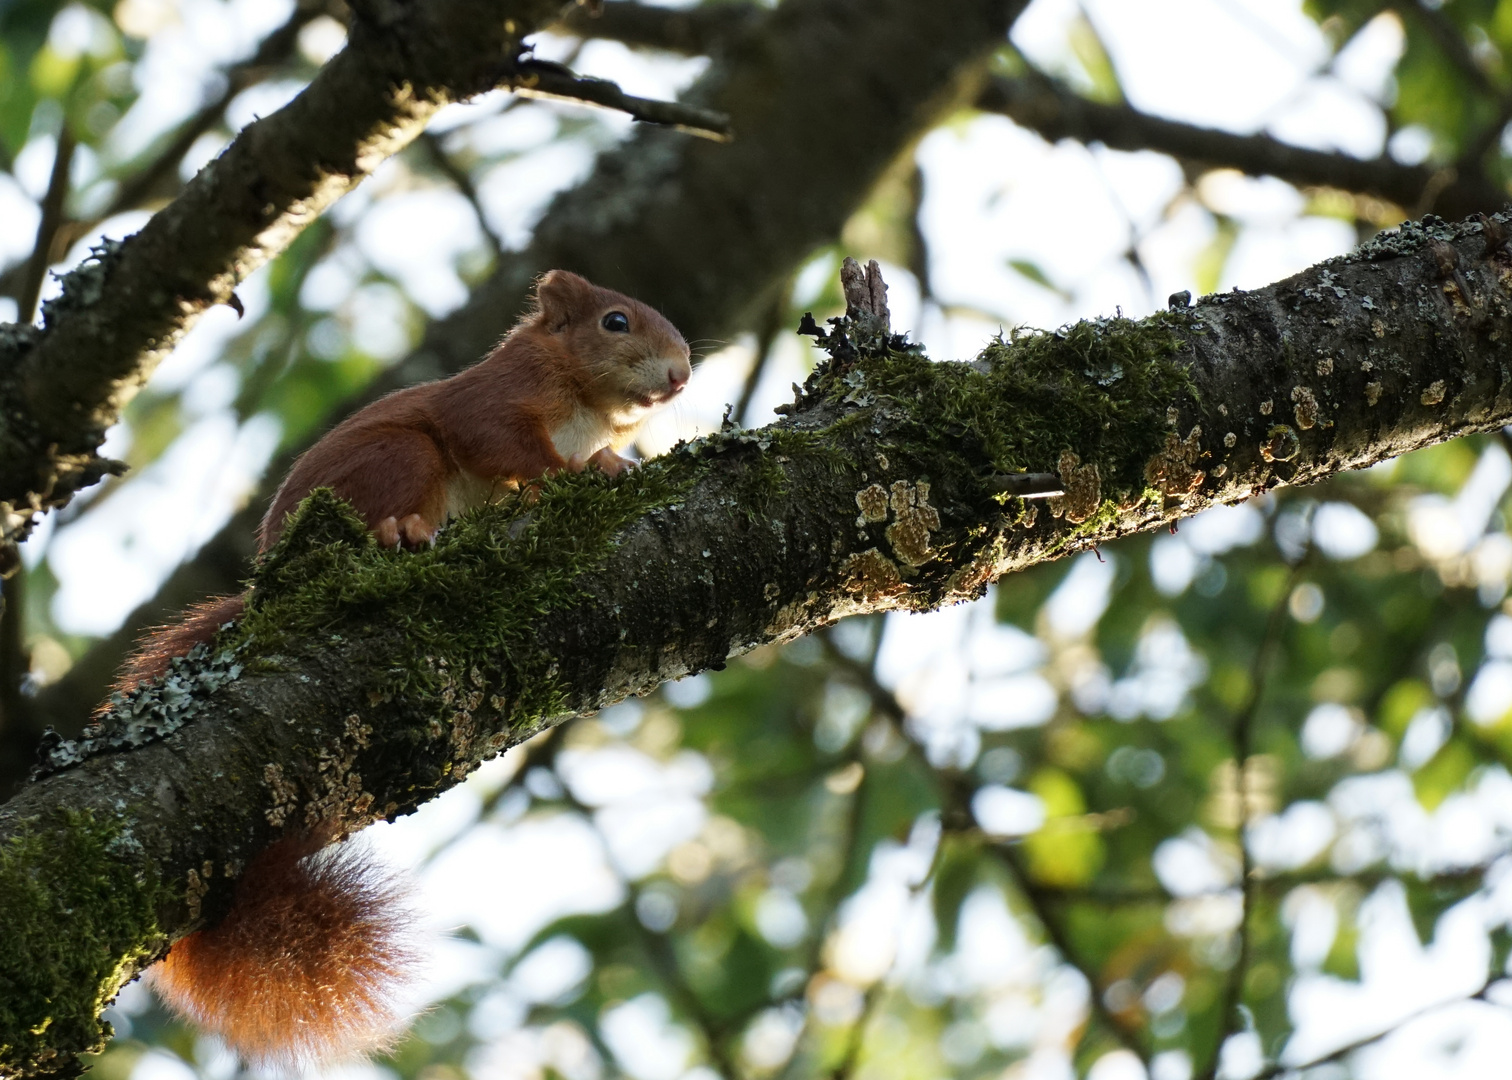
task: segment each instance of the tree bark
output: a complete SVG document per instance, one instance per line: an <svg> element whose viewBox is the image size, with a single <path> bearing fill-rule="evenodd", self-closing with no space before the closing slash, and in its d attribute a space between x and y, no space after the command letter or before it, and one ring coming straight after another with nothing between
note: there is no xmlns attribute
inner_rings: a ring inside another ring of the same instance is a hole
<svg viewBox="0 0 1512 1080"><path fill-rule="evenodd" d="M686 97L731 115L737 140L723 147L648 128L599 161L592 177L549 207L527 251L507 257L460 310L430 325L420 347L350 405L352 409L400 386L449 374L484 356L522 308L535 275L562 266L657 305L696 344L728 341L759 318L772 293L814 248L833 241L889 163L951 108L973 95L985 60L1002 42L1026 0L949 0L927 4L896 0L859 5L846 0L792 0L725 40L709 70ZM122 656L143 630L202 597L239 589L266 495L241 512L114 634L94 648L59 682L38 694L31 715L63 732L75 733L103 693ZM269 494L292 460L291 452L271 468Z"/></svg>
<svg viewBox="0 0 1512 1080"><path fill-rule="evenodd" d="M313 498L258 570L248 615L217 643L114 707L107 726L81 745L54 746L46 774L0 810L0 1069L37 1072L98 1043L97 1009L174 939L223 911L237 871L277 833L332 820L347 830L403 812L459 781L481 761L545 727L858 612L935 608L975 596L1002 574L1284 484L1304 483L1512 419L1512 267L1505 220L1449 226L1432 217L1266 289L1218 295L1141 321L1101 320L991 344L971 363L933 363L864 316L838 326L823 342L830 355L779 424L704 438L617 480L587 474L549 481L532 505L492 508L452 524L432 551L380 551L355 518L328 497ZM1067 494L1041 503L1000 497L1016 472L1058 470Z"/></svg>

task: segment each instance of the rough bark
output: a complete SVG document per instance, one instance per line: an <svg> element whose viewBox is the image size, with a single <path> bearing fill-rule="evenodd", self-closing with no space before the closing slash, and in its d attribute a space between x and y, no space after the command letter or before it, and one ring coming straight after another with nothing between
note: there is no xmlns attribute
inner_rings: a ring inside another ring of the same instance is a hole
<svg viewBox="0 0 1512 1080"><path fill-rule="evenodd" d="M859 5L845 0L792 0L731 38L687 98L729 114L738 139L721 147L647 128L600 160L591 178L550 206L526 252L508 256L460 310L430 325L421 346L352 404L353 408L397 387L451 373L483 356L521 310L533 276L553 267L567 267L657 305L698 345L726 342L756 321L771 293L815 247L833 240L891 160L957 102L970 99L983 61L1002 41L1025 0L952 0L927 4L896 0ZM89 652L63 680L39 694L32 715L62 731L76 732L101 695L126 648L143 630L199 598L239 588L265 502L261 497L240 513L112 636ZM274 463L269 479L276 484L293 455Z"/></svg>
<svg viewBox="0 0 1512 1080"><path fill-rule="evenodd" d="M413 138L441 105L487 90L509 75L521 38L554 16L560 0L451 0L405 5L377 0L359 5L347 46L325 66L308 88L281 110L252 124L165 209L130 239L98 248L94 259L65 277L63 294L44 306L44 329L0 325L0 356L5 362L0 394L0 541L24 538L38 512L65 504L74 493L120 467L97 454L107 426L196 318L213 304L233 302L236 283L286 247L305 225Z"/></svg>
<svg viewBox="0 0 1512 1080"><path fill-rule="evenodd" d="M480 761L547 726L856 612L932 608L974 596L998 575L1280 485L1302 483L1512 419L1512 268L1504 221L1451 226L1430 218L1266 289L1217 296L1141 321L1097 320L1054 333L991 343L973 363L932 363L863 317L827 337L830 356L783 421L758 431L730 431L684 447L615 482L589 474L549 482L533 505L494 508L454 523L430 552L381 551L339 503L313 498L259 571L248 616L210 649L115 707L109 724L85 745L53 747L51 772L0 809L0 1063L12 1073L46 1068L46 1054L83 1050L99 1040L93 1010L172 941L224 908L235 872L278 832L327 820L352 828L405 811L464 777ZM1068 492L1041 504L998 497L1005 476L1056 468Z"/></svg>

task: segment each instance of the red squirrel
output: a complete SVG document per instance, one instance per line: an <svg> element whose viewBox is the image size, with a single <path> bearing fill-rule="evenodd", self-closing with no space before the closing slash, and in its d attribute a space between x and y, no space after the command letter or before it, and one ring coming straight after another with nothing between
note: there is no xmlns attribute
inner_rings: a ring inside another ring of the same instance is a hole
<svg viewBox="0 0 1512 1080"><path fill-rule="evenodd" d="M542 476L592 465L614 476L632 464L618 454L649 410L678 396L691 376L689 349L678 329L651 307L563 270L552 270L537 281L534 306L484 361L450 378L394 392L344 420L298 459L276 494L258 532L259 553L273 547L296 505L316 487L330 487L360 514L382 545L414 547L430 542L446 519ZM278 841L250 863L239 882L231 910L218 924L182 938L154 971L153 983L169 1005L253 1061L293 1063L345 1056L381 1048L399 1027L393 996L411 965L402 889L346 845L322 851L334 830L322 827ZM203 601L176 623L151 635L124 669L116 687L126 690L164 673L173 657L183 655L245 609L243 595Z"/></svg>

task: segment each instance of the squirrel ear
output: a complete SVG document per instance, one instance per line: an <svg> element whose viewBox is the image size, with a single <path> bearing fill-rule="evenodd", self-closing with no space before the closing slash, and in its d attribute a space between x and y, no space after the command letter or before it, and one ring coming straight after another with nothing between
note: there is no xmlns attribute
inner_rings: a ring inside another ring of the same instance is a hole
<svg viewBox="0 0 1512 1080"><path fill-rule="evenodd" d="M585 279L568 271L557 269L548 272L537 281L535 293L537 308L543 317L548 331L558 332L571 322L574 315L581 313L588 294L592 287Z"/></svg>

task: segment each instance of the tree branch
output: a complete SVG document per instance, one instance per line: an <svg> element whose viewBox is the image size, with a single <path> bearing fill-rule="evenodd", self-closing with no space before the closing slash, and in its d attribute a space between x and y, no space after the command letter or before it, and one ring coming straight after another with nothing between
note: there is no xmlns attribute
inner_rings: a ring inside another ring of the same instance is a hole
<svg viewBox="0 0 1512 1080"><path fill-rule="evenodd" d="M66 121L60 127L48 187L41 202L41 213L31 255L24 263L17 298L19 323L28 324L33 320L46 276L55 239L64 221L65 203L70 187L70 174L76 142L70 126Z"/></svg>
<svg viewBox="0 0 1512 1080"><path fill-rule="evenodd" d="M1103 997L1104 988L1093 970L1079 957L1066 932L1064 922L1051 907L1050 901L1060 899L1057 891L1034 882L1014 852L1002 844L990 844L985 847L1011 877L1017 891L1032 910L1049 943L1060 955L1063 962L1078 971L1088 984L1090 1014L1105 1031L1123 1047L1147 1064L1149 1057L1148 1049L1142 1044L1138 1027L1121 1021L1108 1007ZM870 699L874 711L901 727L907 719L906 711L893 693L881 684L873 669L848 657L825 636L826 654L830 661L849 674ZM971 795L961 774L936 770L944 787L942 822L947 830L958 835L969 834L984 835L971 809ZM920 753L918 745L910 740L910 748L916 754ZM942 838L936 857L945 844Z"/></svg>
<svg viewBox="0 0 1512 1080"><path fill-rule="evenodd" d="M1512 333L1512 266L1498 227L1414 225L1261 291L1225 294L1138 322L1108 319L989 345L973 363L935 363L900 342L842 324L822 341L831 356L777 425L705 438L620 479L581 474L544 482L534 504L493 507L455 522L429 551L380 550L358 520L328 497L311 499L258 571L247 615L211 652L177 662L168 677L113 705L108 728L50 754L51 772L0 809L0 940L0 1068L26 1071L43 1057L98 1045L97 1007L173 940L224 910L237 869L282 830L329 820L347 829L412 809L506 747L550 726L769 643L791 639L854 613L929 608L975 596L999 575L1284 484L1304 483L1512 419L1512 380L1503 345ZM1001 503L987 480L1055 461L1068 493L1046 504Z"/></svg>
<svg viewBox="0 0 1512 1080"><path fill-rule="evenodd" d="M1296 1064L1272 1063L1253 1075L1252 1080L1270 1080L1283 1074L1294 1074L1301 1076L1322 1066L1341 1061L1358 1051L1383 1040L1398 1031L1408 1023L1449 1006L1477 1000L1485 1001L1490 990L1501 977L1498 973L1493 972L1479 989L1463 997L1434 1003L1414 1011L1383 1031L1357 1039L1328 1053L1305 1062Z"/></svg>
<svg viewBox="0 0 1512 1080"><path fill-rule="evenodd" d="M1252 176L1271 175L1300 186L1325 186L1386 199L1417 213L1435 212L1455 218L1497 210L1507 203L1509 194L1478 173L1446 176L1444 170L1422 165L1407 166L1384 158L1370 160L1293 146L1266 135L1240 135L1160 118L1125 105L1110 105L1091 101L1042 76L992 79L976 102L983 111L1001 113L1052 141L1067 138L1126 151L1152 150L1207 167L1231 167Z"/></svg>
<svg viewBox="0 0 1512 1080"><path fill-rule="evenodd" d="M1251 821L1249 764L1253 742L1253 722L1264 694L1271 665L1285 626L1291 594L1300 580L1304 560L1299 560L1287 578L1284 588L1269 613L1264 633L1251 666L1249 694L1234 719L1232 728L1237 804L1235 829L1240 861L1240 920L1237 930L1238 952L1220 1001L1218 1023L1211 1055L1207 1066L1201 1074L1202 1080L1215 1080L1221 1065L1223 1046L1241 1020L1240 1009L1251 956L1251 918L1259 883L1248 844L1248 832Z"/></svg>
<svg viewBox="0 0 1512 1080"><path fill-rule="evenodd" d="M351 409L399 387L454 372L484 356L525 303L532 279L549 268L566 267L658 306L692 340L725 340L760 322L793 271L818 246L831 242L899 151L953 107L964 80L999 45L1025 0L946 0L932 4L881 0L861 8L847 0L790 0L739 37L685 97L728 114L740 138L727 146L691 140L655 128L642 129L624 146L602 156L592 177L551 204L525 253L506 255L460 310L430 326L419 348L376 381ZM240 513L109 639L92 649L61 681L43 689L33 704L40 720L74 734L102 695L123 654L139 634L201 597L240 589L266 497L292 461L293 452L272 464L267 491Z"/></svg>
<svg viewBox="0 0 1512 1080"><path fill-rule="evenodd" d="M589 104L624 112L636 120L666 126L717 142L729 142L733 135L728 116L714 111L676 102L647 99L627 94L615 83L603 79L578 77L563 65L542 61L522 61L517 66L517 76L512 88L524 96Z"/></svg>
<svg viewBox="0 0 1512 1080"><path fill-rule="evenodd" d="M1389 6L1405 19L1411 18L1423 26L1440 50L1473 89L1483 97L1494 99L1501 97L1501 92L1491 81L1486 72L1476 60L1463 34L1451 19L1436 5L1431 6L1419 0L1392 0Z"/></svg>

